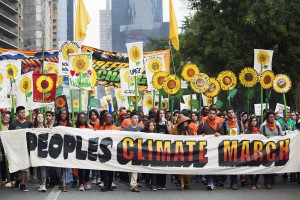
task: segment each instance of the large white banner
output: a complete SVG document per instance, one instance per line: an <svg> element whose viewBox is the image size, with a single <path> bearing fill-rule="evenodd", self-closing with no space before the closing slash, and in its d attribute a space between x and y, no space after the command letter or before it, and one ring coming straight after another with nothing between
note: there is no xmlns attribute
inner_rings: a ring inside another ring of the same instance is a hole
<svg viewBox="0 0 300 200"><path fill-rule="evenodd" d="M136 132L115 131L111 130L107 131L96 131L89 129L79 129L64 127L55 127L50 129L28 129L0 132L1 137L5 151L8 157L9 167L10 172L14 172L18 170L25 169L31 166L51 166L69 168L77 168L121 171L151 173L176 174L258 174L296 172L300 172L300 134L297 132L284 136L279 136L268 139L262 135L257 135L221 136L217 137L213 136L190 136L170 135Z"/></svg>

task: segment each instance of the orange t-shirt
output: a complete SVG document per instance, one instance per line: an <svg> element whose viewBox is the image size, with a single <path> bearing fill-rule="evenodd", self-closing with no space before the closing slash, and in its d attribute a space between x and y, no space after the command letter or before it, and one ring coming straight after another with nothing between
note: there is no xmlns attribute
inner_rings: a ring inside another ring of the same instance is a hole
<svg viewBox="0 0 300 200"><path fill-rule="evenodd" d="M121 125L121 128L124 128L131 125L131 120L129 117L128 119L124 119L124 120ZM142 121L141 121L137 123L139 124L138 125L142 127L144 127L144 125Z"/></svg>
<svg viewBox="0 0 300 200"><path fill-rule="evenodd" d="M114 126L116 125L112 125L110 126L102 126L97 130L121 130L121 128Z"/></svg>
<svg viewBox="0 0 300 200"><path fill-rule="evenodd" d="M222 125L224 121L224 119L220 117L216 116L215 118L216 122L217 122ZM209 118L207 117L209 116L204 116L206 117L202 117L200 123L201 123Z"/></svg>

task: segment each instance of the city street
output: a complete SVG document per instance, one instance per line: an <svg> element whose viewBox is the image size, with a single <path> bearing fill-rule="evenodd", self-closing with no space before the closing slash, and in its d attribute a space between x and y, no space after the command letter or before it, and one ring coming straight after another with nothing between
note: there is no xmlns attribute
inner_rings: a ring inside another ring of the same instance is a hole
<svg viewBox="0 0 300 200"><path fill-rule="evenodd" d="M14 191L12 188L0 188L0 200L14 200L18 199L27 200L38 200L42 199L51 200L68 200L83 199L87 200L102 199L127 200L144 199L142 200L167 199L178 200L183 198L190 200L215 200L219 199L226 200L254 199L259 200L261 199L266 200L299 200L300 194L300 187L297 183L285 182L281 182L281 175L276 177L276 184L272 190L261 189L255 190L251 190L250 186L239 186L239 190L235 191L229 189L229 183L227 182L224 187L220 187L213 191L207 191L205 186L201 183L194 183L191 185L191 189L183 191L179 191L175 184L171 183L169 178L167 182L167 190L155 191L146 191L143 183L142 185L140 193L134 193L129 191L129 186L123 183L115 182L117 185L117 190L110 192L101 192L99 187L95 185L92 186L92 190L80 192L77 188L68 187L69 191L65 193L63 193L58 190L58 186L51 188L45 193L38 192L39 184L30 183L28 184L29 192ZM261 176L260 183L262 185L263 178Z"/></svg>

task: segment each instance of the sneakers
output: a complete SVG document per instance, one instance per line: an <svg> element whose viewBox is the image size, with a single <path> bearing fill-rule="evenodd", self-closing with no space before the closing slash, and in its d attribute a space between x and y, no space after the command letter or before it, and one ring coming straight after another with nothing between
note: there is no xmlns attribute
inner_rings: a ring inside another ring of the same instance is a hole
<svg viewBox="0 0 300 200"><path fill-rule="evenodd" d="M117 185L112 182L111 188L112 187L114 189L118 188L117 187Z"/></svg>
<svg viewBox="0 0 300 200"><path fill-rule="evenodd" d="M84 185L82 184L80 184L79 189L79 191L84 191Z"/></svg>
<svg viewBox="0 0 300 200"><path fill-rule="evenodd" d="M99 178L97 178L96 183L96 185L99 185L101 183L101 179Z"/></svg>
<svg viewBox="0 0 300 200"><path fill-rule="evenodd" d="M104 187L104 182L103 181L97 186L101 187Z"/></svg>
<svg viewBox="0 0 300 200"><path fill-rule="evenodd" d="M207 186L207 190L211 190L210 191L215 189L215 187L213 186Z"/></svg>
<svg viewBox="0 0 300 200"><path fill-rule="evenodd" d="M140 190L136 187L135 187L130 190L133 192L140 192Z"/></svg>
<svg viewBox="0 0 300 200"><path fill-rule="evenodd" d="M25 184L20 184L20 190L24 192L28 192L29 191L26 187Z"/></svg>
<svg viewBox="0 0 300 200"><path fill-rule="evenodd" d="M91 185L89 181L87 182L86 183L85 188L86 190L90 190L91 189Z"/></svg>
<svg viewBox="0 0 300 200"><path fill-rule="evenodd" d="M149 191L153 190L153 188L150 184L146 184L146 190Z"/></svg>
<svg viewBox="0 0 300 200"><path fill-rule="evenodd" d="M20 180L16 180L14 187L15 190L18 190L20 186Z"/></svg>
<svg viewBox="0 0 300 200"><path fill-rule="evenodd" d="M238 186L235 184L233 184L233 186L232 184L230 188L233 190L238 190Z"/></svg>
<svg viewBox="0 0 300 200"><path fill-rule="evenodd" d="M46 192L47 191L45 185L44 184L40 185L39 189L37 190L41 192Z"/></svg>
<svg viewBox="0 0 300 200"><path fill-rule="evenodd" d="M95 180L94 178L92 181L92 184L96 184L97 182L96 178Z"/></svg>

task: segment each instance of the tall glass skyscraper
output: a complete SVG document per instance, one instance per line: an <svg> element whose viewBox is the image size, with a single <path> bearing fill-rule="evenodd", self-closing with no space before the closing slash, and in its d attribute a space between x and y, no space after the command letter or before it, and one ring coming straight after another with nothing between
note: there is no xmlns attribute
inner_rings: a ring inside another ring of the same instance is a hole
<svg viewBox="0 0 300 200"><path fill-rule="evenodd" d="M126 52L126 43L141 41L147 44L147 36L156 37L163 37L168 35L168 33L163 22L163 9L162 0L111 0L112 24L112 50L118 52Z"/></svg>

